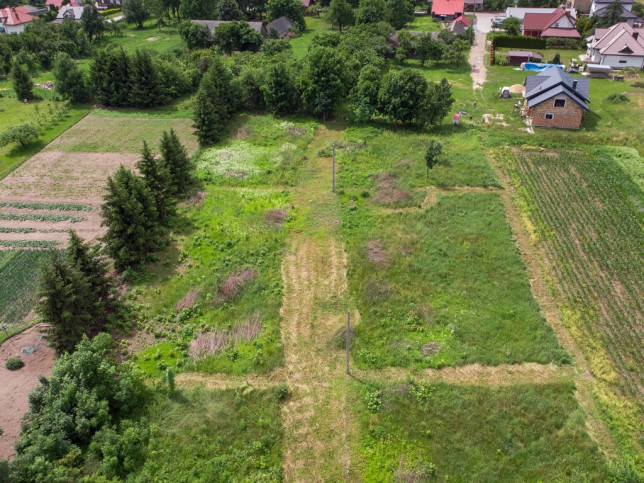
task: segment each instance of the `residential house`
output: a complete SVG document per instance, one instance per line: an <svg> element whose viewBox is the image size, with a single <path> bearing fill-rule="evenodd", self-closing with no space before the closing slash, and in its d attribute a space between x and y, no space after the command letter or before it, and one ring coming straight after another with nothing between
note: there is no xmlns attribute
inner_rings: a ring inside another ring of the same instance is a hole
<svg viewBox="0 0 644 483"><path fill-rule="evenodd" d="M527 62L541 62L543 58L540 54L534 52L528 51L508 51L507 58L510 65L515 65L517 66Z"/></svg>
<svg viewBox="0 0 644 483"><path fill-rule="evenodd" d="M287 16L283 16L267 24L265 27L268 34L270 36L272 28L276 30L278 39L281 39L285 37L290 33L291 29L295 27L295 25Z"/></svg>
<svg viewBox="0 0 644 483"><path fill-rule="evenodd" d="M574 17L562 7L558 7L553 13L537 13L529 12L524 15L522 30L523 35L541 38L565 38L580 39L581 37L575 27L576 21Z"/></svg>
<svg viewBox="0 0 644 483"><path fill-rule="evenodd" d="M523 23L525 15L530 13L553 14L558 8L534 8L512 7L508 7L505 12L505 18L511 17L518 18ZM566 8L565 11L569 13L576 22L576 16L577 14L574 8Z"/></svg>
<svg viewBox="0 0 644 483"><path fill-rule="evenodd" d="M58 24L62 23L66 19L71 19L75 21L81 21L82 16L85 6L79 6L65 5L59 9L56 19L52 23Z"/></svg>
<svg viewBox="0 0 644 483"><path fill-rule="evenodd" d="M604 9L610 5L614 0L592 0L590 11L590 16L595 15L599 11ZM621 0L622 5L623 9L624 9L630 12L633 4L635 0Z"/></svg>
<svg viewBox="0 0 644 483"><path fill-rule="evenodd" d="M524 107L522 112L531 126L574 129L580 129L585 112L590 111L588 105L589 101L589 78L573 78L561 69L557 67L551 67L536 75L527 77L525 81L526 91L524 95Z"/></svg>
<svg viewBox="0 0 644 483"><path fill-rule="evenodd" d="M63 5L64 0L46 0L45 5L48 7L55 7L59 10ZM82 7L84 4L83 0L70 0L67 5L73 6Z"/></svg>
<svg viewBox="0 0 644 483"><path fill-rule="evenodd" d="M0 33L5 33L10 34L23 32L26 25L32 21L37 17L39 10L32 7L30 8L26 6L20 6L16 7L6 7L0 10Z"/></svg>
<svg viewBox="0 0 644 483"><path fill-rule="evenodd" d="M431 10L432 16L442 21L450 21L455 19L464 13L464 0L434 0L432 3Z"/></svg>
<svg viewBox="0 0 644 483"><path fill-rule="evenodd" d="M639 29L631 27L628 23L624 22L605 29L596 29L593 35L587 38L587 55L590 63L608 66L617 69L628 67L644 68L644 28Z"/></svg>
<svg viewBox="0 0 644 483"><path fill-rule="evenodd" d="M450 30L453 34L457 35L461 35L465 34L471 23L469 18L468 18L463 15L458 16L450 25Z"/></svg>
<svg viewBox="0 0 644 483"><path fill-rule="evenodd" d="M191 22L199 24L206 26L210 31L213 35L215 30L220 24L229 23L233 21L211 20L191 20ZM261 34L264 38L268 38L268 32L266 28L266 23L264 22L252 21L254 22L247 22L251 28L255 30Z"/></svg>

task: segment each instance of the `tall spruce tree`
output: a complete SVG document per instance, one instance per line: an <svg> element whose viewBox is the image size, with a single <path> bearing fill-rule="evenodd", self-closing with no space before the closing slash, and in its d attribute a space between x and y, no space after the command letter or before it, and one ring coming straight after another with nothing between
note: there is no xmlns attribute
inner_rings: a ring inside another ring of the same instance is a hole
<svg viewBox="0 0 644 483"><path fill-rule="evenodd" d="M166 162L162 159L156 159L150 151L147 142L144 141L140 160L137 164L138 170L155 200L155 204L160 225L167 225L167 218L174 213L176 203L175 202L172 195L174 188ZM164 131L164 138L167 136Z"/></svg>
<svg viewBox="0 0 644 483"><path fill-rule="evenodd" d="M137 50L132 60L130 79L131 86L129 104L138 107L148 107L158 105L162 99L162 93L158 75L149 52Z"/></svg>
<svg viewBox="0 0 644 483"><path fill-rule="evenodd" d="M107 226L107 232L103 239L107 246L107 252L114 260L115 268L119 271L123 271L128 268L138 268L144 260L146 254L158 248L161 242L160 231L154 197L143 180L132 172L121 166L114 175L107 180L107 190L102 207L102 225Z"/></svg>
<svg viewBox="0 0 644 483"><path fill-rule="evenodd" d="M113 307L114 301L114 285L112 280L108 275L108 264L100 252L98 247L91 248L89 244L83 242L76 232L70 229L69 232L69 244L65 251L65 259L79 270L89 284L91 289L101 302L104 313Z"/></svg>
<svg viewBox="0 0 644 483"><path fill-rule="evenodd" d="M122 48L111 52L111 57L108 67L108 78L111 88L111 94L110 105L115 106L129 106L131 83L130 79L131 71L131 61L129 56Z"/></svg>
<svg viewBox="0 0 644 483"><path fill-rule="evenodd" d="M193 102L194 106L194 122L193 126L196 130L195 132L201 146L207 146L215 143L219 141L224 131L226 123L229 117L228 112L214 83L210 76L204 76Z"/></svg>
<svg viewBox="0 0 644 483"><path fill-rule="evenodd" d="M81 339L84 334L89 334L96 329L98 320L102 315L102 306L87 277L85 277L77 265L71 263L57 251L51 250L49 260L42 266L39 283L39 303L37 310L42 319L51 326L48 338L50 345L60 354L73 351L75 346Z"/></svg>
<svg viewBox="0 0 644 483"><path fill-rule="evenodd" d="M25 99L29 100L33 98L32 87L33 89L33 83L28 73L17 60L14 61L11 73L12 85L18 99L21 101Z"/></svg>
<svg viewBox="0 0 644 483"><path fill-rule="evenodd" d="M170 193L176 196L180 196L184 194L189 190L193 183L193 179L192 174L193 166L185 148L181 143L173 128L168 132L164 131L160 144L161 162L169 177Z"/></svg>

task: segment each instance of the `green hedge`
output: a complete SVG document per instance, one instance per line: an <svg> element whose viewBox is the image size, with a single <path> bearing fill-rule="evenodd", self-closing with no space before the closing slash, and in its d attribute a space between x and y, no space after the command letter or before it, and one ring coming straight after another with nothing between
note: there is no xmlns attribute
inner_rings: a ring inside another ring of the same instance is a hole
<svg viewBox="0 0 644 483"><path fill-rule="evenodd" d="M493 38L492 41L495 47L529 48L530 49L546 49L546 40L538 38L526 36L520 36L500 35Z"/></svg>
<svg viewBox="0 0 644 483"><path fill-rule="evenodd" d="M102 11L99 13L103 16L108 16L115 13L121 12L121 8L119 7L117 8L113 8Z"/></svg>

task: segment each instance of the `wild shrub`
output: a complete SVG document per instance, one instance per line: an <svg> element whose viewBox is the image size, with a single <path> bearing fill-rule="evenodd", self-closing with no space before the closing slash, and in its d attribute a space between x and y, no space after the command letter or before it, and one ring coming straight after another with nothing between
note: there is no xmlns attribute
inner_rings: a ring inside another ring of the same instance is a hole
<svg viewBox="0 0 644 483"><path fill-rule="evenodd" d="M626 95L619 93L614 93L609 95L606 99L606 101L613 103L625 103L630 102L630 100Z"/></svg>
<svg viewBox="0 0 644 483"><path fill-rule="evenodd" d="M24 367L24 363L20 357L12 357L7 359L5 363L5 367L9 370L17 370L23 367Z"/></svg>

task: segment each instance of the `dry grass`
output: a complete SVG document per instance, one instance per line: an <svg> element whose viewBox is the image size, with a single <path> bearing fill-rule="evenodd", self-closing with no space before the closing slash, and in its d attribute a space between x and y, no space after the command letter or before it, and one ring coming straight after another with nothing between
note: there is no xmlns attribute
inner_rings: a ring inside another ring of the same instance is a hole
<svg viewBox="0 0 644 483"><path fill-rule="evenodd" d="M383 247L382 243L380 239L375 239L367 242L366 245L367 252L367 256L369 260L375 263L382 263L388 260L388 253Z"/></svg>
<svg viewBox="0 0 644 483"><path fill-rule="evenodd" d="M189 351L193 357L198 358L216 354L227 347L241 341L251 341L256 338L261 329L262 323L260 312L255 312L250 319L229 331L227 330L217 330L209 332L203 332L198 335L196 339L192 340L190 344Z"/></svg>
<svg viewBox="0 0 644 483"><path fill-rule="evenodd" d="M185 309L188 309L193 307L197 299L201 293L201 290L195 289L191 290L176 304L175 309L179 312Z"/></svg>
<svg viewBox="0 0 644 483"><path fill-rule="evenodd" d="M412 193L411 191L398 188L398 184L395 175L389 172L385 172L374 176L374 178L377 183L378 191L373 198L374 202L385 205L389 205L407 202L412 199Z"/></svg>
<svg viewBox="0 0 644 483"><path fill-rule="evenodd" d="M285 210L276 209L274 210L270 210L266 212L265 218L266 222L269 226L278 227L284 224L287 218L287 214Z"/></svg>
<svg viewBox="0 0 644 483"><path fill-rule="evenodd" d="M240 272L229 276L224 283L220 286L219 291L220 297L225 301L232 299L239 295L244 288L249 282L257 277L257 272L251 268L246 268Z"/></svg>

